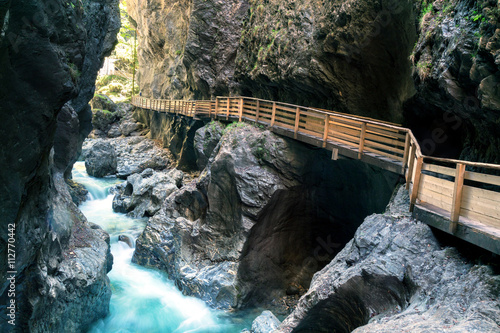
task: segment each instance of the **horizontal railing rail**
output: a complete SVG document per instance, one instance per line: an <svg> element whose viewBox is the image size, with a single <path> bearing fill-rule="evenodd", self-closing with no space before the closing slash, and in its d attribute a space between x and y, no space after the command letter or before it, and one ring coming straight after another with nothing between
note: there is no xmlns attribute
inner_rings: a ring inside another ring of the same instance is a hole
<svg viewBox="0 0 500 333"><path fill-rule="evenodd" d="M139 96L134 96L131 103L139 108L184 115L190 117L206 117L230 120L245 120L283 129L297 140L304 136L315 139L323 148L330 144L339 144L350 149L360 159L365 154L400 165L406 180L406 186L410 194L410 211L417 204L429 206L441 215L447 215L450 221L450 232L455 233L460 218L478 221L488 226L500 229L500 177L487 172L473 171L477 169L495 171L500 170L500 165L432 157L422 154L419 144L411 130L392 123L320 109L248 97L218 97L214 100L191 101L179 100L151 99Z"/></svg>

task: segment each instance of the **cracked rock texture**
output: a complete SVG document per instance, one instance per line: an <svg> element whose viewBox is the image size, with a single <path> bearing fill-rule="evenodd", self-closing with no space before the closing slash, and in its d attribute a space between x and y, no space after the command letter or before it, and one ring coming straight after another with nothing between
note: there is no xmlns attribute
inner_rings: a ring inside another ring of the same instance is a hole
<svg viewBox="0 0 500 333"><path fill-rule="evenodd" d="M70 177L72 166L79 155L82 142L91 130L91 112L88 103L93 95L95 78L104 58L113 49L120 24L117 0L60 1L9 0L0 2L0 137L3 147L0 154L0 203L1 227L0 248L1 258L0 310L4 315L9 297L6 270L16 270L16 327L9 325L4 316L0 322L1 331L44 332L84 332L92 322L107 315L111 291L106 273L111 269L112 259L109 250L109 237L104 231L89 223L73 203L65 180ZM15 267L7 267L7 225L15 225L15 244L16 254Z"/></svg>
<svg viewBox="0 0 500 333"><path fill-rule="evenodd" d="M401 123L413 129L426 154L496 163L500 161L498 128L500 120L499 77L500 4L495 0L438 0L434 1L408 0L313 0L233 0L229 1L211 0L159 0L145 1L129 0L130 15L137 21L139 36L139 84L144 96L158 98L191 99L206 99L229 94L263 98L361 115Z"/></svg>
<svg viewBox="0 0 500 333"><path fill-rule="evenodd" d="M500 138L498 134L500 117L500 2L493 0L468 1L464 0L433 1L431 7L421 8L422 15L418 24L419 37L411 56L413 63L413 76L417 94L404 105L407 122L421 141L424 153L449 157L461 157L462 159L500 163Z"/></svg>
<svg viewBox="0 0 500 333"><path fill-rule="evenodd" d="M168 172L158 172L151 169L147 169L142 172L133 174L127 177L127 181L118 185L114 190L116 194L113 200L113 210L122 213L127 213L132 216L138 218L145 216L153 216L161 207L166 198L175 190L182 186L182 171L177 179L173 179L179 171L175 169Z"/></svg>
<svg viewBox="0 0 500 333"><path fill-rule="evenodd" d="M89 156L93 150L93 146L97 144L102 145L110 145L116 153L116 172L116 176L124 179L133 174L142 172L146 169L163 170L170 164L170 158L169 153L156 145L154 141L148 139L141 136L134 136L132 137L120 137L112 139L87 139L84 143L81 157L84 161L91 157ZM100 163L109 164L109 161L100 161ZM106 154L110 154L108 150Z"/></svg>
<svg viewBox="0 0 500 333"><path fill-rule="evenodd" d="M240 123L228 127L199 178L169 195L161 209L151 218L137 242L133 260L142 265L157 267L167 272L184 293L202 298L213 307L226 308L266 304L274 298L284 297L287 290L306 290L313 273L325 265L352 237L354 232L365 216L373 212L381 212L387 204L397 179L394 175L356 161L343 160L331 161L328 153L310 148L298 142L279 137L266 130ZM361 208L356 202L365 202Z"/></svg>
<svg viewBox="0 0 500 333"><path fill-rule="evenodd" d="M358 229L354 237L334 259L313 277L309 291L302 297L293 313L283 321L277 332L331 332L333 328L343 332L500 332L500 276L496 275L489 266L473 263L461 256L455 248L441 246L428 226L409 217L408 210L408 195L403 186L399 190L384 214L375 214L368 217ZM365 288L366 283L372 287Z"/></svg>

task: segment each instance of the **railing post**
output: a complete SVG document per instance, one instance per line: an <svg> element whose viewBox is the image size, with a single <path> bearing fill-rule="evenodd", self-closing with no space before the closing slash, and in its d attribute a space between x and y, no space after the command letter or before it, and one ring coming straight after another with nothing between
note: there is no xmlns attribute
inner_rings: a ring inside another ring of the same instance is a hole
<svg viewBox="0 0 500 333"><path fill-rule="evenodd" d="M450 219L450 230L449 228L450 233L455 234L460 215L461 203L462 199L463 187L465 172L465 164L457 163L456 168L454 186L452 206L451 214Z"/></svg>
<svg viewBox="0 0 500 333"><path fill-rule="evenodd" d="M416 147L415 149L415 144L412 144L410 149L409 156L409 160L408 171L406 177L406 190L409 190L410 184L412 181L413 170L415 158L415 153Z"/></svg>
<svg viewBox="0 0 500 333"><path fill-rule="evenodd" d="M324 126L323 143L323 148L326 148L328 138L329 128L330 119L330 115L326 115L325 120Z"/></svg>
<svg viewBox="0 0 500 333"><path fill-rule="evenodd" d="M260 108L260 100L257 100L256 103L256 123L258 123Z"/></svg>
<svg viewBox="0 0 500 333"><path fill-rule="evenodd" d="M239 122L243 121L242 120L243 110L243 106L244 100L241 96L239 106Z"/></svg>
<svg viewBox="0 0 500 333"><path fill-rule="evenodd" d="M363 121L360 136L359 148L358 155L358 159L361 159L362 154L363 154L365 139L366 130L367 124L364 122Z"/></svg>
<svg viewBox="0 0 500 333"><path fill-rule="evenodd" d="M296 112L295 124L294 131L294 139L297 139L297 135L299 127L300 113L300 107L297 107Z"/></svg>
<svg viewBox="0 0 500 333"><path fill-rule="evenodd" d="M226 120L230 119L229 118L230 108L230 97L228 97L227 100L227 107Z"/></svg>
<svg viewBox="0 0 500 333"><path fill-rule="evenodd" d="M413 182L413 187L411 192L410 201L410 212L413 212L414 207L418 196L419 186L421 177L421 173L423 162L423 157L418 157L416 167L415 174L415 178Z"/></svg>
<svg viewBox="0 0 500 333"><path fill-rule="evenodd" d="M220 101L219 102L219 97L216 97L215 108L215 118L217 117L218 109L219 109L219 105Z"/></svg>
<svg viewBox="0 0 500 333"><path fill-rule="evenodd" d="M403 169L403 173L404 173L406 165L408 164L409 153L410 143L410 136L408 132L406 134L405 141L405 145L403 157L403 163L402 167Z"/></svg>
<svg viewBox="0 0 500 333"><path fill-rule="evenodd" d="M269 126L273 127L275 122L276 114L276 102L273 102L272 113L271 121L271 125Z"/></svg>

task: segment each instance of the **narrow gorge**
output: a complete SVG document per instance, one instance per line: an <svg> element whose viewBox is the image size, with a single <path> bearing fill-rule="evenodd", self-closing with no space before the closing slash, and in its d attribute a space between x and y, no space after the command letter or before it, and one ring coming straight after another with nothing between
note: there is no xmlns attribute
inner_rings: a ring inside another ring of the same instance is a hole
<svg viewBox="0 0 500 333"><path fill-rule="evenodd" d="M258 117L259 102L255 102L255 121L242 121L229 118L230 103L226 103L227 116L213 116L222 96L240 96L286 103L297 115L293 104L328 112L371 118L393 127L402 124L413 132L423 155L476 162L476 166L464 168L465 186L474 186L484 178L469 178L471 172L483 172L482 166L500 164L500 43L500 2L493 0L343 0L325 1L285 0L0 0L0 115L1 253L0 327L2 332L225 332L229 333L352 332L500 332L500 281L498 255L431 226L411 213L415 202L408 189L405 171L419 173L403 161L402 174L326 149L327 127L323 147L283 135ZM213 100L206 113L173 107L171 113L132 104L131 95L165 101ZM498 202L491 198L477 207L489 209L493 244L500 242ZM496 180L473 193L500 192L500 183ZM452 183L461 177L458 172L440 177ZM441 170L423 168L423 177ZM483 176L498 177L498 169ZM298 118L295 122L295 138L300 124Z"/></svg>

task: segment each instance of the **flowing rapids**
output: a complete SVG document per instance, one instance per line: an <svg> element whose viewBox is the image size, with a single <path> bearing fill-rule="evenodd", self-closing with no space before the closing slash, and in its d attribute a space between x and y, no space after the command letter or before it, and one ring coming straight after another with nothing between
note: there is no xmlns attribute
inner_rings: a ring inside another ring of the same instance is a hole
<svg viewBox="0 0 500 333"><path fill-rule="evenodd" d="M131 262L134 249L122 242L118 242L118 235L126 235L135 241L136 237L140 234L146 223L146 219L134 219L122 214L113 212L112 207L113 195L109 193L109 189L121 181L115 178L96 179L87 175L83 162L77 162L74 167L73 174L73 179L87 188L90 198L79 207L88 220L99 225L109 233L111 238L111 251L114 258L112 271L108 274L110 279L113 294L111 298L110 315L94 324L88 333L121 332L176 333L191 332L201 333L216 332L227 333L240 332L243 328L251 326L250 317L255 317L255 313L237 316L220 311L213 310L206 306L202 301L192 297L184 296L166 276L161 272L136 265Z"/></svg>

